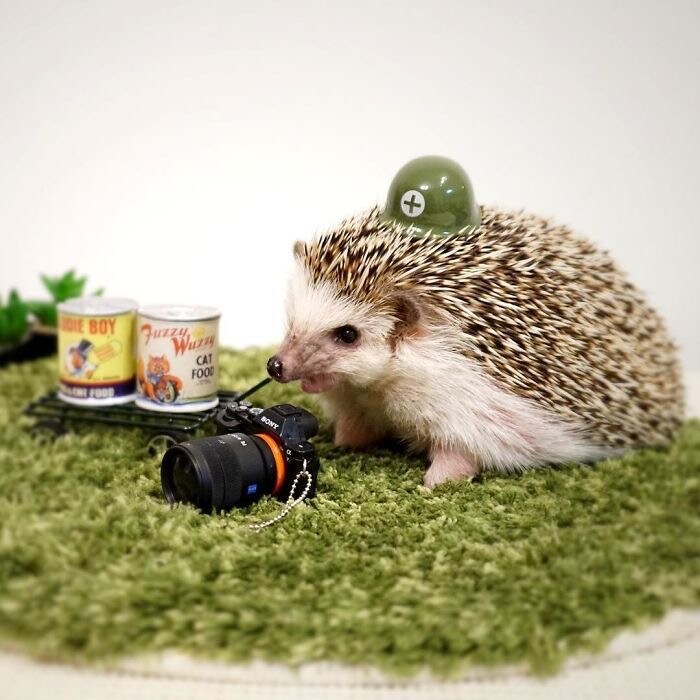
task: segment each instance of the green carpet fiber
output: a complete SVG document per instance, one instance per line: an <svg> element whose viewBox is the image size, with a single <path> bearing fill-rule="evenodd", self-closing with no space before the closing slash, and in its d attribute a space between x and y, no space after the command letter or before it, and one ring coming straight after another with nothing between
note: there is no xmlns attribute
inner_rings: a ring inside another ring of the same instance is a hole
<svg viewBox="0 0 700 700"><path fill-rule="evenodd" d="M242 661L257 658L291 663L322 660L375 665L393 674L411 674L425 667L449 677L473 664L523 663L536 673L552 673L571 653L599 650L614 633L656 620L672 607L700 605L700 422L688 422L669 450L641 452L592 466L537 470L520 477L488 475L480 485L450 484L430 492L422 487L423 463L387 449L362 454L332 447L327 425L317 442L322 461L318 498L261 534L245 528L279 511L279 503L271 499L224 516L204 517L189 507L169 508L161 496L158 459L146 455L144 433L130 429L83 428L43 446L25 431L30 420L20 417L21 407L54 385L54 359L6 368L0 372L0 636L3 644L50 659L104 662L140 652L176 649L202 657ZM244 388L263 375L263 350L222 354L222 379L225 387ZM260 404L291 400L314 406L293 387L267 386L255 399Z"/></svg>

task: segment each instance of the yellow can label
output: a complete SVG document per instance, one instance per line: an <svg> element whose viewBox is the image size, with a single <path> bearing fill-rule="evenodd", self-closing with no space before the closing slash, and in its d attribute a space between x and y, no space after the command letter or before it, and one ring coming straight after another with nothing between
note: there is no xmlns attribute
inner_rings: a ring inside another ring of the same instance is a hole
<svg viewBox="0 0 700 700"><path fill-rule="evenodd" d="M134 330L135 315L132 311L111 316L90 316L59 313L58 336L59 371L61 393L73 399L88 399L109 400L132 395L135 390Z"/></svg>

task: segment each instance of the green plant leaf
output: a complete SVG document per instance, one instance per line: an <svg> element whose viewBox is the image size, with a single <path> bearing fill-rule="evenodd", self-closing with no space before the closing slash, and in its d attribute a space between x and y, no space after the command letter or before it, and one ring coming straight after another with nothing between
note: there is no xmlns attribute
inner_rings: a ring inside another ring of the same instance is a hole
<svg viewBox="0 0 700 700"><path fill-rule="evenodd" d="M55 303L48 301L28 301L27 303L29 311L41 325L53 327L57 326L57 309Z"/></svg>
<svg viewBox="0 0 700 700"><path fill-rule="evenodd" d="M60 277L50 277L46 275L41 276L42 282L51 295L53 302L31 302L31 311L43 325L57 327L57 315L56 304L75 298L83 296L86 287L87 277L76 277L76 270L70 270ZM99 289L91 294L97 297L103 293L104 289Z"/></svg>
<svg viewBox="0 0 700 700"><path fill-rule="evenodd" d="M29 327L28 314L29 312L27 304L22 300L16 290L11 290L7 304L0 309L2 317L2 322L0 322L0 342L4 344L11 344L17 342L23 338Z"/></svg>
<svg viewBox="0 0 700 700"><path fill-rule="evenodd" d="M41 276L42 282L53 298L56 303L60 303L69 299L82 296L83 294L87 279L86 277L77 278L75 275L75 270L70 270L61 277L53 278L43 275Z"/></svg>
<svg viewBox="0 0 700 700"><path fill-rule="evenodd" d="M2 304L2 299L0 296L0 346L4 345L9 343L8 327L7 318L7 312L5 308Z"/></svg>

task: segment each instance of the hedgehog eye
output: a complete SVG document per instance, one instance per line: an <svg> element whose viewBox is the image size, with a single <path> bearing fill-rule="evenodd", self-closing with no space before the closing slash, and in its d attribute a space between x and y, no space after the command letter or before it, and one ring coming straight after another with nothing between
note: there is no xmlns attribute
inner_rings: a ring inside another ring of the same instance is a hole
<svg viewBox="0 0 700 700"><path fill-rule="evenodd" d="M345 325L338 328L334 331L335 338L336 340L346 344L353 344L359 336L358 330L353 325Z"/></svg>

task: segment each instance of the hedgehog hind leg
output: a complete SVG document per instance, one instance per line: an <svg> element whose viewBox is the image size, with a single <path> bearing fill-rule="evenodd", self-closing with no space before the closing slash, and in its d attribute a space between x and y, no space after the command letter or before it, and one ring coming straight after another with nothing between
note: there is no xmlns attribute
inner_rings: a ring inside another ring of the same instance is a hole
<svg viewBox="0 0 700 700"><path fill-rule="evenodd" d="M480 473L481 469L476 458L465 450L435 447L430 450L430 465L424 477L424 486L431 488L448 481L473 481Z"/></svg>

